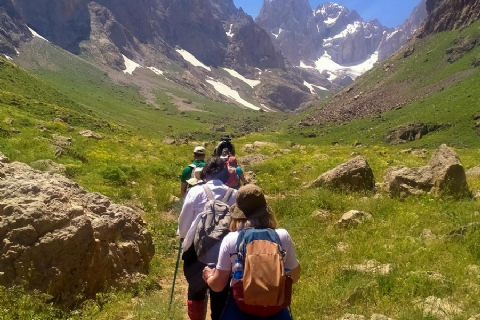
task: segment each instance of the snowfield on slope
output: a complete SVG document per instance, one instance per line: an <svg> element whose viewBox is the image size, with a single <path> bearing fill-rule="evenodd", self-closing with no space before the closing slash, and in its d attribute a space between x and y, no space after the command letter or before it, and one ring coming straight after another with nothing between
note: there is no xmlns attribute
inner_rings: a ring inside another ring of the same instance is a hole
<svg viewBox="0 0 480 320"><path fill-rule="evenodd" d="M211 78L206 80L206 82L213 86L217 92L218 92L223 95L232 99L242 105L246 107L257 111L261 109L260 108L241 98L238 92L232 89L226 85Z"/></svg>
<svg viewBox="0 0 480 320"><path fill-rule="evenodd" d="M164 72L163 71L158 69L154 67L148 67L147 69L151 70L153 72L158 75L164 75Z"/></svg>
<svg viewBox="0 0 480 320"><path fill-rule="evenodd" d="M39 38L45 41L50 42L50 41L45 38L44 37L40 35L35 31L29 27L27 25L28 30L30 31L33 36L34 37Z"/></svg>
<svg viewBox="0 0 480 320"><path fill-rule="evenodd" d="M236 71L231 69L226 68L222 68L227 72L231 75L231 76L236 78L239 79L247 84L251 87L253 88L261 83L261 81L259 80L254 80L245 78L244 76L240 74Z"/></svg>
<svg viewBox="0 0 480 320"><path fill-rule="evenodd" d="M141 68L143 67L139 64L131 60L124 55L122 54L124 61L126 69L122 72L125 74L129 74L132 75L136 68Z"/></svg>
<svg viewBox="0 0 480 320"><path fill-rule="evenodd" d="M356 65L348 66L343 66L333 61L331 57L328 53L324 53L315 63L315 67L309 66L302 62L300 64L300 68L311 69L315 69L321 72L326 71L335 75L347 75L354 79L366 72L374 67L375 63L378 62L379 54L376 50L367 60L362 63Z"/></svg>
<svg viewBox="0 0 480 320"><path fill-rule="evenodd" d="M196 67L200 67L205 69L209 71L212 69L201 62L193 55L187 51L183 49L178 49L176 50L181 56L182 54L183 59L190 63L191 64Z"/></svg>

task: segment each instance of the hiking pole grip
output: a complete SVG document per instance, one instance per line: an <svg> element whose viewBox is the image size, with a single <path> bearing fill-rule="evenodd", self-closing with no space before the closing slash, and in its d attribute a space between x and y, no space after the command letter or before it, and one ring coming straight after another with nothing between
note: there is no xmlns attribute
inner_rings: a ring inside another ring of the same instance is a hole
<svg viewBox="0 0 480 320"><path fill-rule="evenodd" d="M177 256L176 264L175 268L173 281L172 288L169 305L169 310L170 310L173 300L174 292L175 288L176 280L177 275L179 266L180 257L182 249L182 239L180 239L179 244Z"/></svg>

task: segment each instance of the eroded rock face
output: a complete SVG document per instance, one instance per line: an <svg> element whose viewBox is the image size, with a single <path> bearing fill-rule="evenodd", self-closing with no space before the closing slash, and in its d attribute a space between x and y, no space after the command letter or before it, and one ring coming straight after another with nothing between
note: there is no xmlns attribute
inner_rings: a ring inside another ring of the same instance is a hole
<svg viewBox="0 0 480 320"><path fill-rule="evenodd" d="M320 187L328 187L342 189L347 189L353 191L362 191L373 190L375 187L375 180L372 169L370 167L367 161L364 157L359 156L321 175L320 177L304 186L305 188Z"/></svg>
<svg viewBox="0 0 480 320"><path fill-rule="evenodd" d="M385 138L385 142L393 145L400 144L412 141L419 140L424 136L432 132L438 131L444 129L450 125L440 124L411 123L396 128L392 130L387 134Z"/></svg>
<svg viewBox="0 0 480 320"><path fill-rule="evenodd" d="M457 153L443 144L434 154L427 166L419 168L409 168L404 166L388 168L384 181L384 188L392 197L403 197L413 195L421 195L427 193L438 195L465 196L470 194L466 178L465 172Z"/></svg>
<svg viewBox="0 0 480 320"><path fill-rule="evenodd" d="M16 162L11 164L0 162L0 249L0 285L9 286L26 282L31 289L36 289L49 294L62 304L68 305L81 298L92 298L97 293L110 287L133 282L147 272L149 264L154 254L154 248L151 236L145 227L139 213L130 208L112 203L110 199L96 193L89 193L67 178L37 171L25 164Z"/></svg>

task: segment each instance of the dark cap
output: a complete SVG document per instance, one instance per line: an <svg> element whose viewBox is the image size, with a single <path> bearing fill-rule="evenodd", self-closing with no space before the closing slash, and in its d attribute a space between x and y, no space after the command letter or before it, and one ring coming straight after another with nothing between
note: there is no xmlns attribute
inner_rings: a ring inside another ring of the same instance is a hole
<svg viewBox="0 0 480 320"><path fill-rule="evenodd" d="M257 186L253 185L246 185L238 190L236 200L236 204L231 207L230 211L232 218L239 219L257 218L269 215L271 214L270 209L268 208L266 200L264 195L262 189Z"/></svg>

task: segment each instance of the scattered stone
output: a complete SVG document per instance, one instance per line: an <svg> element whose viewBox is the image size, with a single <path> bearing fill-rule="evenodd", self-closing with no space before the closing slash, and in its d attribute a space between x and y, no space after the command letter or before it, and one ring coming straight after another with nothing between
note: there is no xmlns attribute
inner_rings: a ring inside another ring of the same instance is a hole
<svg viewBox="0 0 480 320"><path fill-rule="evenodd" d="M239 165L247 167L250 166L254 166L263 163L269 159L269 157L264 155L254 154L255 155L250 155L238 158L238 161Z"/></svg>
<svg viewBox="0 0 480 320"><path fill-rule="evenodd" d="M10 118L8 117L6 118L5 118L3 122L8 125L12 125L14 121Z"/></svg>
<svg viewBox="0 0 480 320"><path fill-rule="evenodd" d="M339 242L338 244L337 242L336 249L337 251L343 253L347 251L349 247L350 246L346 243L344 242Z"/></svg>
<svg viewBox="0 0 480 320"><path fill-rule="evenodd" d="M337 320L363 320L367 319L362 315L350 314L346 314Z"/></svg>
<svg viewBox="0 0 480 320"><path fill-rule="evenodd" d="M276 145L275 143L267 142L257 141L253 143L253 147L255 148L270 147L275 147Z"/></svg>
<svg viewBox="0 0 480 320"><path fill-rule="evenodd" d="M404 58L406 58L410 56L415 52L415 48L413 47L408 47L410 48L406 48L404 52Z"/></svg>
<svg viewBox="0 0 480 320"><path fill-rule="evenodd" d="M29 288L47 293L61 304L78 303L79 296L89 299L106 288L128 285L138 281L148 270L149 264L154 254L154 247L151 235L141 219L141 213L127 207L112 203L110 199L96 193L89 193L65 177L37 171L25 164L16 162L9 164L0 163L5 173L0 183L0 238L4 240L0 245L0 285L7 287L25 282L29 283Z"/></svg>
<svg viewBox="0 0 480 320"><path fill-rule="evenodd" d="M425 299L417 299L413 302L417 308L422 311L425 317L431 316L446 320L450 319L462 313L462 309L456 304L452 302L447 298L443 299L432 296L430 296Z"/></svg>
<svg viewBox="0 0 480 320"><path fill-rule="evenodd" d="M421 150L412 150L410 154L415 157L424 159L428 157L429 153L428 150L424 149L419 149Z"/></svg>
<svg viewBox="0 0 480 320"><path fill-rule="evenodd" d="M171 138L167 138L163 140L163 143L169 145L174 145L176 142L176 140Z"/></svg>
<svg viewBox="0 0 480 320"><path fill-rule="evenodd" d="M31 162L31 166L42 171L45 171L50 173L57 174L65 175L66 171L66 167L64 165L56 163L53 160L47 159L44 160L38 160L32 163Z"/></svg>
<svg viewBox="0 0 480 320"><path fill-rule="evenodd" d="M258 182L257 176L255 172L251 171L249 171L244 173L244 176L247 182L247 183L252 184L257 184Z"/></svg>
<svg viewBox="0 0 480 320"><path fill-rule="evenodd" d="M243 147L242 151L246 153L249 153L254 151L254 147L253 144L247 144Z"/></svg>
<svg viewBox="0 0 480 320"><path fill-rule="evenodd" d="M315 218L319 218L323 220L328 220L332 215L330 211L324 210L317 210L313 212L311 216Z"/></svg>
<svg viewBox="0 0 480 320"><path fill-rule="evenodd" d="M384 315L380 314L373 314L370 319L371 320L394 320Z"/></svg>
<svg viewBox="0 0 480 320"><path fill-rule="evenodd" d="M467 274L471 276L480 276L480 266L476 265L469 265L467 268Z"/></svg>
<svg viewBox="0 0 480 320"><path fill-rule="evenodd" d="M468 320L480 320L480 314L476 315L475 315L469 318Z"/></svg>
<svg viewBox="0 0 480 320"><path fill-rule="evenodd" d="M360 211L355 210L351 210L343 215L341 219L336 223L337 226L343 228L347 228L354 227L367 221L372 221L373 219L372 215L368 213Z"/></svg>
<svg viewBox="0 0 480 320"><path fill-rule="evenodd" d="M416 271L408 273L409 276L413 276L423 278L425 278L435 282L442 283L448 283L448 279L444 276L441 274L437 273L433 271Z"/></svg>
<svg viewBox="0 0 480 320"><path fill-rule="evenodd" d="M303 169L308 170L312 170L313 168L313 166L311 165L305 165L304 164Z"/></svg>
<svg viewBox="0 0 480 320"><path fill-rule="evenodd" d="M292 151L289 149L280 149L279 152L285 155L288 154L290 154Z"/></svg>
<svg viewBox="0 0 480 320"><path fill-rule="evenodd" d="M416 122L400 126L388 132L385 137L384 141L392 145L396 145L422 139L422 137L432 132L435 132L451 126L447 124L417 123Z"/></svg>
<svg viewBox="0 0 480 320"><path fill-rule="evenodd" d="M473 222L459 228L455 230L453 230L447 235L451 237L462 236L468 233L468 232L476 230L479 226L479 223L475 222Z"/></svg>
<svg viewBox="0 0 480 320"><path fill-rule="evenodd" d="M55 118L53 121L53 123L59 123L64 124L65 123L64 120L63 120L59 118Z"/></svg>
<svg viewBox="0 0 480 320"><path fill-rule="evenodd" d="M449 195L458 197L470 195L464 169L458 156L453 150L443 144L434 154L427 166L419 168L410 168L403 166L389 168L384 179L385 190L393 197L404 197L412 195L421 195L427 193L431 193L435 195Z"/></svg>
<svg viewBox="0 0 480 320"><path fill-rule="evenodd" d="M468 170L466 174L468 177L475 178L480 177L480 166L479 166L472 168Z"/></svg>
<svg viewBox="0 0 480 320"><path fill-rule="evenodd" d="M180 203L180 198L177 197L173 195L170 195L169 199L169 203L174 204L178 203L179 201Z"/></svg>
<svg viewBox="0 0 480 320"><path fill-rule="evenodd" d="M362 273L370 274L387 275L391 273L393 269L392 265L390 264L382 264L375 260L369 260L364 262L364 264L360 264L349 266L343 268L344 271L354 271Z"/></svg>
<svg viewBox="0 0 480 320"><path fill-rule="evenodd" d="M71 137L67 137L55 134L53 134L52 137L52 143L56 146L62 147L66 147L71 145L72 139Z"/></svg>
<svg viewBox="0 0 480 320"><path fill-rule="evenodd" d="M401 150L400 153L401 154L411 154L413 150L412 148L408 148L408 149Z"/></svg>
<svg viewBox="0 0 480 320"><path fill-rule="evenodd" d="M437 236L429 229L424 229L422 232L421 237L422 239L427 240L433 240L437 238Z"/></svg>
<svg viewBox="0 0 480 320"><path fill-rule="evenodd" d="M226 127L225 125L221 125L216 127L215 126L213 127L214 131L219 132L226 132Z"/></svg>
<svg viewBox="0 0 480 320"><path fill-rule="evenodd" d="M91 138L99 140L103 139L103 136L94 132L90 130L87 130L79 132L79 136L80 135L87 138Z"/></svg>
<svg viewBox="0 0 480 320"><path fill-rule="evenodd" d="M367 161L364 157L359 156L321 175L320 177L313 181L304 185L303 188L326 187L340 189L345 189L358 192L362 191L373 190L375 187L375 180L372 169L370 167Z"/></svg>

